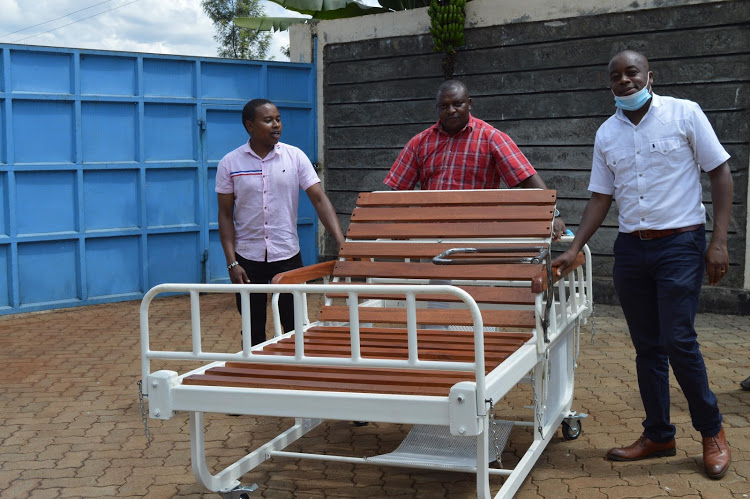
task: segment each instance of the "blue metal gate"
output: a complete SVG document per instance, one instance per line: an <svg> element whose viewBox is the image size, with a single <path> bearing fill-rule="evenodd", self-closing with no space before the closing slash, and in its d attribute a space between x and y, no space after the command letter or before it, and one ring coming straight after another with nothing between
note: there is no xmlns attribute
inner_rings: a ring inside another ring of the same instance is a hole
<svg viewBox="0 0 750 499"><path fill-rule="evenodd" d="M228 280L219 239L214 178L219 158L248 139L240 120L241 107L251 98L264 97L278 104L284 123L283 141L298 146L315 162L315 73L313 65L33 47L0 44L0 314L141 298L150 287L161 282L219 282ZM306 196L301 196L299 219L300 240L305 264L315 263L317 218Z"/></svg>

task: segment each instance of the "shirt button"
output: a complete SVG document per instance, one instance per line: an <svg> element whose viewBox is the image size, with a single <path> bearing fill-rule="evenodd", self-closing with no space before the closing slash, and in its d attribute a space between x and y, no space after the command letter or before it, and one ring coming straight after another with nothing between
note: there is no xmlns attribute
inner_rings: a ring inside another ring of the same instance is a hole
<svg viewBox="0 0 750 499"><path fill-rule="evenodd" d="M636 154L640 154L640 150L638 150L637 149Z"/></svg>
<svg viewBox="0 0 750 499"><path fill-rule="evenodd" d="M643 177L643 174L639 174L639 177Z"/></svg>
<svg viewBox="0 0 750 499"><path fill-rule="evenodd" d="M643 199L643 196L640 196L640 199Z"/></svg>
<svg viewBox="0 0 750 499"><path fill-rule="evenodd" d="M641 221L645 221L645 218L641 218Z"/></svg>

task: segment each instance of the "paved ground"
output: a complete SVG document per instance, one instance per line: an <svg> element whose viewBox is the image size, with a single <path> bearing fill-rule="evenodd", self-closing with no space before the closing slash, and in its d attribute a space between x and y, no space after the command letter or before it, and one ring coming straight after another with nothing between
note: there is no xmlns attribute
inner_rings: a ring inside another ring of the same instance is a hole
<svg viewBox="0 0 750 499"><path fill-rule="evenodd" d="M190 469L188 433L185 414L164 422L149 420L154 441L147 449L135 384L139 375L138 301L0 318L0 496L4 498L103 497L215 497L197 485ZM722 481L711 481L702 474L700 437L691 427L684 399L673 380L673 418L678 427L677 456L634 463L611 463L602 457L610 446L630 443L640 434L641 406L637 393L633 355L622 316L616 307L596 306L596 342L589 343L588 332L582 342L573 409L590 414L581 437L573 442L554 437L519 493L518 498L750 497L750 393L739 390L738 382L750 374L750 317L702 315L697 319L699 334L711 381L724 413L726 431L733 453L733 464ZM259 483L258 497L277 498L361 497L432 498L473 498L475 484L473 475L275 458L244 477L244 483ZM210 418L206 435L210 466L227 464L288 426L290 421L221 415ZM393 450L408 429L397 425L353 426L350 422L332 422L322 425L302 441L306 452L335 449L361 456ZM232 298L221 296L201 298L208 305L201 316L209 332L206 343L211 346L237 346L237 318ZM187 298L170 296L155 303L152 327L166 342L189 330L185 324ZM502 459L512 463L517 448L530 438L527 430L514 430ZM502 478L492 478L493 492L499 488Z"/></svg>

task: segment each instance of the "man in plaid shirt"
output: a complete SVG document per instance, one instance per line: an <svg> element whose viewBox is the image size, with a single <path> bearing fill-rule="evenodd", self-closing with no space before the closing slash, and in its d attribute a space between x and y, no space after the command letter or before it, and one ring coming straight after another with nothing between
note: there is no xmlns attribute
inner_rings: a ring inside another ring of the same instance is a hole
<svg viewBox="0 0 750 499"><path fill-rule="evenodd" d="M395 190L412 190L418 183L423 190L498 189L504 182L507 187L536 188L547 189L545 183L509 136L470 114L471 102L466 85L457 80L449 80L442 83L438 89L436 102L440 121L410 140L399 155L383 182ZM557 241L564 232L565 226L559 217L554 220L553 239Z"/></svg>

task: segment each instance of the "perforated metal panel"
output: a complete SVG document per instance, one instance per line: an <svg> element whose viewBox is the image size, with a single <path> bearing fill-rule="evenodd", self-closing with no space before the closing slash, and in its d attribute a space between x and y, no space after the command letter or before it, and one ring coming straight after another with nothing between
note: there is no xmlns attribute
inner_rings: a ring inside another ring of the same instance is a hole
<svg viewBox="0 0 750 499"><path fill-rule="evenodd" d="M5 45L0 44L0 314L140 298L151 287L162 282L219 282L228 280L219 238L214 178L219 158L248 139L239 115L248 99L262 97L275 101L285 122L283 141L298 146L315 162L314 67L310 65ZM315 211L303 195L299 215L300 240L305 264L317 261Z"/></svg>

